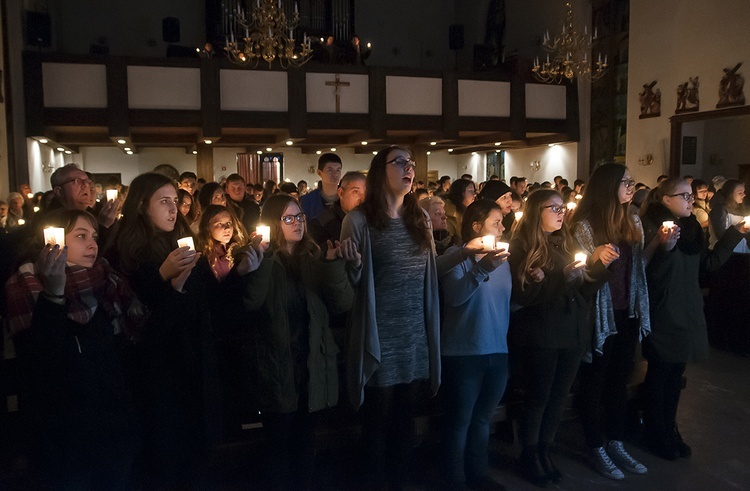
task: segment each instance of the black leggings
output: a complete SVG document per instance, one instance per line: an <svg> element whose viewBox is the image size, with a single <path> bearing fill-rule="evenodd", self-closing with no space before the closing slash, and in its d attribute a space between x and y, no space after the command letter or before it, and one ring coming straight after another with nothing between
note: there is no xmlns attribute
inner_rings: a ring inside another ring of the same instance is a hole
<svg viewBox="0 0 750 491"><path fill-rule="evenodd" d="M655 441L661 442L668 441L673 437L676 424L676 416L682 385L682 377L686 368L686 363L670 363L656 352L648 337L643 342L643 355L648 361L648 368L645 381L646 399L644 416L647 435Z"/></svg>
<svg viewBox="0 0 750 491"><path fill-rule="evenodd" d="M623 440L627 415L627 383L633 368L634 356L639 334L639 319L628 318L625 311L615 311L615 322L618 333L608 337L604 344L602 355L594 354L592 363L582 363L580 371L580 387L579 398L581 415L587 444L591 449L603 446L602 436L606 434L607 440Z"/></svg>

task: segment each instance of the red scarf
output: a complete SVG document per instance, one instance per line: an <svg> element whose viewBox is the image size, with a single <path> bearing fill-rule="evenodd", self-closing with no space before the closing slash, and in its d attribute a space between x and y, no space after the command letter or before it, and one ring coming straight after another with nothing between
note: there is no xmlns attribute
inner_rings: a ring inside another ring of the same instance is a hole
<svg viewBox="0 0 750 491"><path fill-rule="evenodd" d="M129 310L138 302L129 287L112 269L105 259L99 257L91 268L75 265L66 266L66 281L64 295L67 306L68 318L80 324L87 324L93 317L97 308L102 307L113 325L114 334L124 333L130 339L134 339L143 317L134 313L129 316ZM33 263L24 263L16 274L6 282L7 322L13 336L30 327L35 304L39 295L44 289L42 282L36 274Z"/></svg>

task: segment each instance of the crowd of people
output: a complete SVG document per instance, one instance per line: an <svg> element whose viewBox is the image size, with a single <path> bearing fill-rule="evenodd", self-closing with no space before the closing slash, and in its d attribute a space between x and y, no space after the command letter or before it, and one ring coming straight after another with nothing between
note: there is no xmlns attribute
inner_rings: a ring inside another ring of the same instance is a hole
<svg viewBox="0 0 750 491"><path fill-rule="evenodd" d="M426 183L415 180L415 163L408 149L392 146L375 154L367 174L344 170L338 154L322 154L318 161L319 185L308 191L306 182L249 184L238 173L213 183L165 165L137 177L126 187L112 181L101 186L73 163L57 169L51 176L51 191L33 195L27 185L0 204L2 273L6 280L2 313L23 369L21 403L38 476L47 487L99 489L205 487L207 451L253 415L260 414L268 456L263 487L304 488L314 476L312 452L318 413L339 406L357 412L361 427L361 483L401 487L407 479L414 415L422 403L439 392L443 405L442 437L444 481L449 489L501 489L489 474L488 445L492 418L510 379L523 395L520 417L521 469L526 478L542 488L563 478L550 453L570 389L578 378L578 408L593 469L614 480L649 472L624 447L628 382L639 343L646 361L644 447L664 459L688 458L692 451L677 429L676 417L685 363L707 356L708 345L701 286L734 253L748 253L743 182L719 177L712 181L664 176L652 190L634 181L625 165L603 164L586 181L562 179L530 185L523 176L475 183L469 175ZM63 230L52 240L48 228Z"/></svg>

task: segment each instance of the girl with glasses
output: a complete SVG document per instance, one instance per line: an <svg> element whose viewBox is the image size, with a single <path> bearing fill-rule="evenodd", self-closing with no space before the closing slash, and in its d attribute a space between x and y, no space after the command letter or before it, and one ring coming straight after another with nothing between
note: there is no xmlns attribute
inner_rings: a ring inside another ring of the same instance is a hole
<svg viewBox="0 0 750 491"><path fill-rule="evenodd" d="M270 240L256 241L235 253L243 256L239 261L238 272L242 277L242 304L253 318L251 346L255 353L253 357L255 378L258 382L257 395L268 453L269 485L292 489L309 485L312 469L313 413L335 406L338 401L337 347L329 325L330 316L348 311L354 294L345 272L345 261L357 260L356 251L350 241L329 243L325 256L306 230L306 220L297 201L287 194L279 193L268 198L262 210L261 223L270 225Z"/></svg>
<svg viewBox="0 0 750 491"><path fill-rule="evenodd" d="M419 400L427 394L427 385L434 394L440 385L439 318L438 284L434 245L428 217L410 193L415 172L413 168L390 163L411 160L411 155L406 149L394 146L381 151L373 157L367 177L367 195L363 203L344 217L341 237L353 241L363 259L349 264L350 277L356 289L356 296L350 316L351 327L348 370L350 398L355 409L363 405L363 477L370 486L385 485L386 478L396 489L404 485L410 452L414 410Z"/></svg>
<svg viewBox="0 0 750 491"><path fill-rule="evenodd" d="M573 217L572 224L575 238L595 263L600 258L595 254L600 246L605 245L609 255L614 253L617 258L608 267L608 280L596 293L592 318L594 336L590 350L585 354L580 373L581 389L581 413L587 444L590 450L592 464L598 472L611 479L620 480L625 477L620 467L632 473L643 474L648 470L624 449L623 443L627 410L627 382L633 366L635 347L650 331L649 308L643 252L644 244L642 225L639 217L629 212L629 205L634 193L634 183L626 167L618 164L603 164L594 171Z"/></svg>
<svg viewBox="0 0 750 491"><path fill-rule="evenodd" d="M189 225L191 225L199 218L200 212L200 208L196 199L194 199L193 195L184 189L178 189L178 210L185 218Z"/></svg>
<svg viewBox="0 0 750 491"><path fill-rule="evenodd" d="M711 210L709 214L710 244L710 248L713 248L726 230L732 226L737 225L742 219L746 211L743 205L745 197L745 184L741 181L737 179L728 179L714 196L711 201ZM736 252L749 253L746 240L740 243Z"/></svg>
<svg viewBox="0 0 750 491"><path fill-rule="evenodd" d="M606 245L595 247L590 261L575 261L574 255L582 250L570 232L564 218L567 208L560 194L554 190L540 189L529 194L524 214L516 226L510 246L511 255L509 259L513 285L513 302L521 308L511 314L510 346L520 359L521 384L526 389L520 426L520 437L523 448L521 459L523 473L532 483L543 486L551 482L558 483L563 476L549 457L549 449L553 442L564 408L564 403L577 373L584 352L591 346L592 332L589 322L589 310L596 292L605 280L607 267L617 258L616 252Z"/></svg>
<svg viewBox="0 0 750 491"><path fill-rule="evenodd" d="M648 361L648 369L645 381L646 393L644 442L651 451L665 459L688 458L692 450L682 439L677 429L676 416L686 362L705 358L708 354L708 341L702 294L699 279L716 270L731 256L734 248L743 238L742 234L748 232L750 224L742 222L728 227L711 252L706 249L700 224L692 213L692 200L685 200L686 195L692 197L691 185L684 179L670 178L651 191L642 212L646 241L655 243L646 271L650 301L652 332L643 342L643 355ZM664 226L666 221L675 223L672 227Z"/></svg>

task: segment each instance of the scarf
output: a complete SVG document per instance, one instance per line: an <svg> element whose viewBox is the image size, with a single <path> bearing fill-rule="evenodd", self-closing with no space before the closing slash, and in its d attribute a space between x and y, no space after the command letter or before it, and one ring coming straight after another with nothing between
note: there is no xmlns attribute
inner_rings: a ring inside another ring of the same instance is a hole
<svg viewBox="0 0 750 491"><path fill-rule="evenodd" d="M91 268L68 264L65 269L66 279L64 294L67 307L67 318L77 323L85 325L91 320L100 306L112 323L114 334L124 333L130 340L135 339L138 331L143 323L143 316L139 311L139 303L127 284L115 273L105 259L99 257ZM13 336L30 328L35 304L44 287L35 270L34 263L25 263L19 269L16 275L12 276L6 284L7 312L7 324Z"/></svg>

